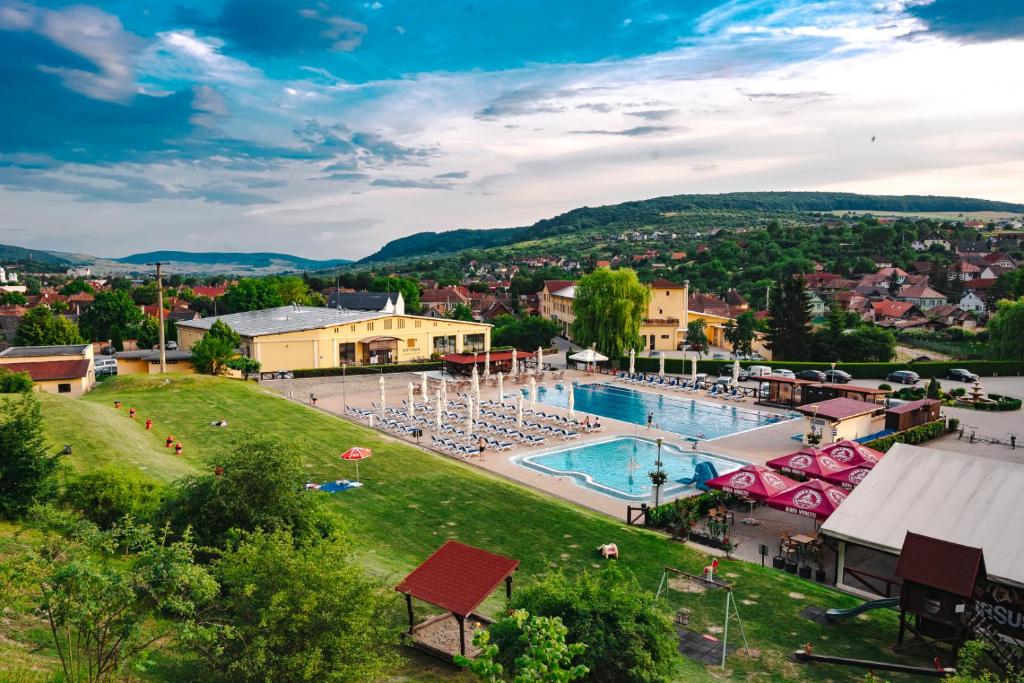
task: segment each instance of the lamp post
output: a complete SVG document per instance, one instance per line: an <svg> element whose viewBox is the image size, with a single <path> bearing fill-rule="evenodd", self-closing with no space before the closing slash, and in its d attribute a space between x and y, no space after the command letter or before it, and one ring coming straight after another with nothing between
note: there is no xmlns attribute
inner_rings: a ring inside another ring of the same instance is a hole
<svg viewBox="0 0 1024 683"><path fill-rule="evenodd" d="M656 441L657 445L657 449L656 470L650 474L655 491L655 509L660 505L660 488L667 478L662 468L661 451L663 440L660 436Z"/></svg>

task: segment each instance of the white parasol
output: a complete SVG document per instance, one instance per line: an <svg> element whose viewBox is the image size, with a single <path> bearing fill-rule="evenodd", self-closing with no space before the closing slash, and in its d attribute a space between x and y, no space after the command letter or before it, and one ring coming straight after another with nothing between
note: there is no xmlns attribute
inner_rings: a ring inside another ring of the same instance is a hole
<svg viewBox="0 0 1024 683"><path fill-rule="evenodd" d="M484 375L485 377L489 378L490 374L490 352L489 350L485 352Z"/></svg>
<svg viewBox="0 0 1024 683"><path fill-rule="evenodd" d="M475 389L474 394L476 410L475 417L477 420L479 417L479 411L481 402L480 389L480 385L478 380Z"/></svg>
<svg viewBox="0 0 1024 683"><path fill-rule="evenodd" d="M691 383L695 384L697 380L697 359L695 353L691 358Z"/></svg>
<svg viewBox="0 0 1024 683"><path fill-rule="evenodd" d="M659 377L663 377L665 370L665 357L664 352L661 352L659 356Z"/></svg>
<svg viewBox="0 0 1024 683"><path fill-rule="evenodd" d="M379 387L380 393L379 400L379 411L382 415L386 405L386 400L385 381L382 373L379 378Z"/></svg>
<svg viewBox="0 0 1024 683"><path fill-rule="evenodd" d="M516 423L517 429L521 429L523 424L524 402L524 397L521 391L518 394L518 399L517 416Z"/></svg>
<svg viewBox="0 0 1024 683"><path fill-rule="evenodd" d="M408 389L407 413L409 417L413 417L415 413L414 402L414 385L412 382L408 382Z"/></svg>
<svg viewBox="0 0 1024 683"><path fill-rule="evenodd" d="M635 374L635 350L631 348L629 355L629 374L631 375Z"/></svg>
<svg viewBox="0 0 1024 683"><path fill-rule="evenodd" d="M536 364L536 372L541 372L543 369L543 351L542 347L538 347L536 358L537 363Z"/></svg>
<svg viewBox="0 0 1024 683"><path fill-rule="evenodd" d="M499 404L503 405L504 401L503 388L503 373L499 372L497 376L497 384L498 390Z"/></svg>
<svg viewBox="0 0 1024 683"><path fill-rule="evenodd" d="M734 386L738 385L740 372L740 364L738 359L735 359L733 364L732 373L732 385Z"/></svg>
<svg viewBox="0 0 1024 683"><path fill-rule="evenodd" d="M529 380L529 386L530 406L531 410L534 409L536 401L537 395L537 387L535 377L531 376Z"/></svg>
<svg viewBox="0 0 1024 683"><path fill-rule="evenodd" d="M517 349L513 348L512 351L511 365L510 376L514 378L517 373Z"/></svg>
<svg viewBox="0 0 1024 683"><path fill-rule="evenodd" d="M567 408L567 415L570 420L575 419L574 402L574 387L573 382L570 381L568 385Z"/></svg>
<svg viewBox="0 0 1024 683"><path fill-rule="evenodd" d="M447 383L446 379L442 376L441 387L441 396L443 405L447 406L448 397L447 394Z"/></svg>
<svg viewBox="0 0 1024 683"><path fill-rule="evenodd" d="M467 413L466 424L466 430L467 434L473 434L473 399L470 395L466 400Z"/></svg>
<svg viewBox="0 0 1024 683"><path fill-rule="evenodd" d="M442 426L442 408L441 395L440 390L435 390L435 424L439 430Z"/></svg>
<svg viewBox="0 0 1024 683"><path fill-rule="evenodd" d="M421 376L421 391L422 399L425 403L429 398L428 393L428 384L427 375L425 371Z"/></svg>

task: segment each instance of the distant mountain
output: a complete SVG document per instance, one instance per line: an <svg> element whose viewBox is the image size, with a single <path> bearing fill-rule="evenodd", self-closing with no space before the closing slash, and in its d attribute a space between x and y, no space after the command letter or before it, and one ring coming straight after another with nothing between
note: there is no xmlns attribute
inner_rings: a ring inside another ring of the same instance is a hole
<svg viewBox="0 0 1024 683"><path fill-rule="evenodd" d="M21 247L9 245L0 245L0 261L38 262L56 266L66 266L71 265L70 261L55 254L46 251L29 249Z"/></svg>
<svg viewBox="0 0 1024 683"><path fill-rule="evenodd" d="M330 268L351 263L353 261L344 259L314 260L281 253L263 252L253 253L219 252L156 251L134 254L113 260L124 264L141 265L154 262L169 262L175 266L189 265L202 266L204 270L222 268L226 270L236 269L251 270L273 269L278 270L314 270Z"/></svg>
<svg viewBox="0 0 1024 683"><path fill-rule="evenodd" d="M582 207L526 227L490 229L462 229L440 232L422 232L391 241L375 253L362 259L360 264L434 254L503 246L540 239L570 232L575 233L617 224L630 225L657 222L667 214L681 212L735 210L779 213L849 211L899 212L957 212L998 211L1010 213L1024 213L1024 204L956 197L908 195L900 196L826 192L744 192L738 193L669 196L598 207Z"/></svg>

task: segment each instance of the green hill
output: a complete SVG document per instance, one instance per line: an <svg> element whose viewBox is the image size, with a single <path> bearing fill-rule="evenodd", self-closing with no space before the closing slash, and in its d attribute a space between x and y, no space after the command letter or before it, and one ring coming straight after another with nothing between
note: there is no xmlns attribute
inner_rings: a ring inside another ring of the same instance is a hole
<svg viewBox="0 0 1024 683"><path fill-rule="evenodd" d="M491 229L463 229L441 232L421 232L389 242L377 252L363 259L360 264L431 254L511 245L569 233L575 234L613 226L627 227L663 221L666 214L678 213L728 211L784 213L846 211L909 212L964 212L983 211L1024 212L1024 204L956 197L909 195L868 195L832 192L745 192L737 193L669 196L597 207L582 207L526 227Z"/></svg>
<svg viewBox="0 0 1024 683"><path fill-rule="evenodd" d="M22 262L32 262L46 264L50 266L67 266L71 265L71 261L46 251L29 249L17 246L0 244L0 262L9 262L13 261Z"/></svg>
<svg viewBox="0 0 1024 683"><path fill-rule="evenodd" d="M175 262L213 266L231 266L251 268L267 268L272 267L295 270L311 270L329 268L349 264L350 260L342 259L314 260L282 253L266 252L245 253L237 252L196 252L174 251L155 251L135 254L115 259L121 263L139 265L155 262Z"/></svg>

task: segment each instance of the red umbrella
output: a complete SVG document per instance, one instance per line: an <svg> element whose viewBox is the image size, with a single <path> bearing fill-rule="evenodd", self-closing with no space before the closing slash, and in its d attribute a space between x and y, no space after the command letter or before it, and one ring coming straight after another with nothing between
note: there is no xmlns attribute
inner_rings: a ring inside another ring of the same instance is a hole
<svg viewBox="0 0 1024 683"><path fill-rule="evenodd" d="M370 449L361 447L353 447L341 454L340 458L346 460L356 461L356 467L357 481L359 481L359 468L358 461L364 459L368 458L372 455L372 451Z"/></svg>
<svg viewBox="0 0 1024 683"><path fill-rule="evenodd" d="M766 467L755 465L747 465L735 471L720 476L707 481L706 486L754 500L765 500L795 485L797 482Z"/></svg>
<svg viewBox="0 0 1024 683"><path fill-rule="evenodd" d="M837 462L849 466L856 466L868 464L870 466L876 465L884 455L884 453L868 448L857 442L849 440L845 440L822 447L821 451Z"/></svg>
<svg viewBox="0 0 1024 683"><path fill-rule="evenodd" d="M838 472L833 473L820 477L825 481L842 487L845 489L851 490L856 487L873 468L869 463L864 463L866 464L849 467Z"/></svg>
<svg viewBox="0 0 1024 683"><path fill-rule="evenodd" d="M770 498L766 502L770 507L820 520L828 518L833 511L846 499L848 492L839 487L830 484L817 479L813 479L800 483Z"/></svg>
<svg viewBox="0 0 1024 683"><path fill-rule="evenodd" d="M849 464L839 462L823 452L813 447L804 447L798 451L767 461L767 466L785 473L795 474L822 479L827 475L837 473L850 468Z"/></svg>

